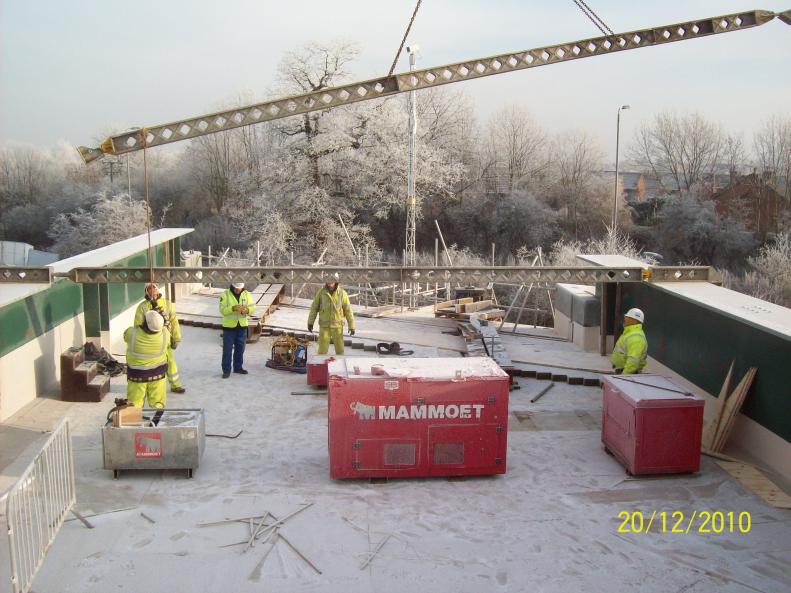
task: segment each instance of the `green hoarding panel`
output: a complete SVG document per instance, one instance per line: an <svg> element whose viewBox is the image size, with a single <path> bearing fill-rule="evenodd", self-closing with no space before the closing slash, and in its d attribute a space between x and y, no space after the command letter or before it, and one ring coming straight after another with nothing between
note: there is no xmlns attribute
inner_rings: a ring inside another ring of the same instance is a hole
<svg viewBox="0 0 791 593"><path fill-rule="evenodd" d="M134 283L120 284L108 284L109 310L109 319L113 318L143 300L145 283ZM116 262L107 267L148 267L148 260L146 252L142 252ZM164 249L167 244L153 246L155 267L164 265Z"/></svg>
<svg viewBox="0 0 791 593"><path fill-rule="evenodd" d="M46 289L0 308L0 356L4 356L19 347L51 330L58 325L83 312L82 287L65 279L58 279Z"/></svg>
<svg viewBox="0 0 791 593"><path fill-rule="evenodd" d="M744 376L750 366L758 369L755 380L742 408L742 413L791 443L791 339L784 338L722 313L689 301L649 284L628 283L622 285L623 296L622 311L635 306L644 310L646 317L645 329L649 345L649 355L716 397L731 363L735 361L733 386Z"/></svg>

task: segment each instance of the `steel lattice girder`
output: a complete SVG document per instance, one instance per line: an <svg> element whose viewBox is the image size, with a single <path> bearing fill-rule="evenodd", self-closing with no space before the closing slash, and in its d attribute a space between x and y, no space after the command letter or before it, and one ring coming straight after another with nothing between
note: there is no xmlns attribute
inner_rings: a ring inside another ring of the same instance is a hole
<svg viewBox="0 0 791 593"><path fill-rule="evenodd" d="M4 266L0 268L0 283L50 283L52 280L52 270L48 267L26 267Z"/></svg>
<svg viewBox="0 0 791 593"><path fill-rule="evenodd" d="M750 10L743 12L713 17L541 47L402 73L390 76L338 86L300 95L291 96L140 129L113 136L105 140L99 148L80 147L80 152L87 163L105 154L121 154L254 124L426 88L430 88L461 81L567 61L729 32L762 25L778 17L785 22L791 19L786 12L779 14L762 10Z"/></svg>
<svg viewBox="0 0 791 593"><path fill-rule="evenodd" d="M704 266L662 267L645 268L565 267L373 267L366 268L347 267L293 267L208 268L164 267L153 268L153 280L160 283L209 283L221 285L242 281L249 285L266 284L324 283L337 272L343 283L458 283L464 285L479 285L491 283L526 283L536 282L557 283L580 283L660 281L718 281L714 269ZM63 275L78 283L122 283L151 281L149 268L77 268Z"/></svg>

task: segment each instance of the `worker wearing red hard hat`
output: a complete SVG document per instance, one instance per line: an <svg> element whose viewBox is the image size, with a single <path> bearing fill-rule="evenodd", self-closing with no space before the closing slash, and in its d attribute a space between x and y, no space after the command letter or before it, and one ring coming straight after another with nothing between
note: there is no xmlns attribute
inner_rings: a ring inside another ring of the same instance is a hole
<svg viewBox="0 0 791 593"><path fill-rule="evenodd" d="M616 343L611 356L611 361L617 374L635 374L640 373L647 363L647 340L643 328L645 318L642 309L632 308L624 315L624 330Z"/></svg>
<svg viewBox="0 0 791 593"><path fill-rule="evenodd" d="M355 334L355 322L347 292L339 286L340 275L336 272L327 281L324 286L315 296L309 314L307 326L312 333L315 320L318 314L319 321L318 354L328 354L330 341L334 346L335 353L340 355L344 353L343 326L345 321L348 325L350 336Z"/></svg>

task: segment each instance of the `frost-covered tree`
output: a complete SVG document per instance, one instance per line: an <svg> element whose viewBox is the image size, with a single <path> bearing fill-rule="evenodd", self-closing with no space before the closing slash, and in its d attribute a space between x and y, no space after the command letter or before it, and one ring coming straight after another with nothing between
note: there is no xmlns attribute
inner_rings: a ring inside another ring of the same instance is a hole
<svg viewBox="0 0 791 593"><path fill-rule="evenodd" d="M528 187L548 166L547 134L532 117L526 108L515 105L511 105L500 110L491 117L487 125L488 133L485 149L484 167L487 171L486 176L498 179L504 179L506 191Z"/></svg>
<svg viewBox="0 0 791 593"><path fill-rule="evenodd" d="M717 215L713 201L693 193L688 196L672 196L666 199L659 214L655 234L656 240L666 263L694 263L730 268L741 266L747 256L756 246L755 240L740 222Z"/></svg>
<svg viewBox="0 0 791 593"><path fill-rule="evenodd" d="M773 115L763 122L762 127L754 134L753 143L757 163L761 170L785 196L787 200L791 199L791 144L791 117L777 115Z"/></svg>
<svg viewBox="0 0 791 593"><path fill-rule="evenodd" d="M663 112L656 115L651 123L644 123L639 129L629 151L631 160L640 168L651 173L668 191L680 190L685 193L706 175L714 173L719 165L723 149L724 135L720 125L707 119L699 113L681 115L671 112ZM667 178L672 179L672 185L666 182Z"/></svg>
<svg viewBox="0 0 791 593"><path fill-rule="evenodd" d="M103 196L89 209L80 208L74 212L66 214L59 214L52 223L49 233L54 242L53 249L63 258L91 250L144 233L147 229L147 209L144 202L132 200L125 193L109 197Z"/></svg>
<svg viewBox="0 0 791 593"><path fill-rule="evenodd" d="M545 193L550 203L559 210L563 210L565 214L564 227L574 239L601 233L611 218L611 198L612 186L598 175L602 168L602 153L591 137L584 131L562 133L553 139L550 162L548 169L549 181Z"/></svg>

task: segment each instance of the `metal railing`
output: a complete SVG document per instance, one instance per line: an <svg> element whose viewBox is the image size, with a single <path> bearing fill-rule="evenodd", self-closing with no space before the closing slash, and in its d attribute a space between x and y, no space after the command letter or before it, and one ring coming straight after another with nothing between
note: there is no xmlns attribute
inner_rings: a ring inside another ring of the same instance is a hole
<svg viewBox="0 0 791 593"><path fill-rule="evenodd" d="M33 580L64 521L76 502L74 466L68 422L64 418L51 434L38 454L7 495L6 509L10 554L12 589L14 593L28 593L31 589Z"/></svg>

